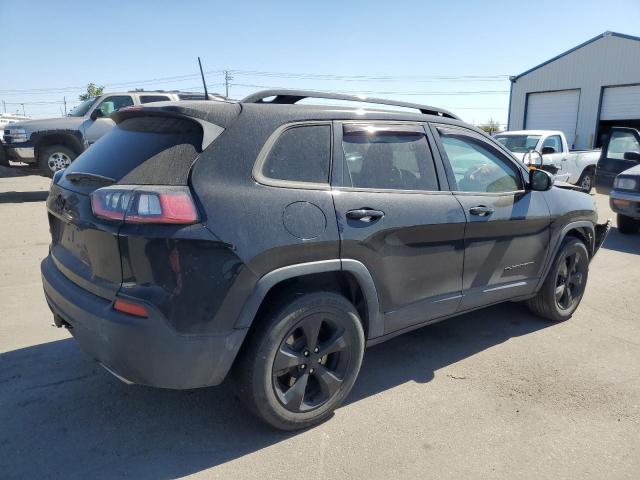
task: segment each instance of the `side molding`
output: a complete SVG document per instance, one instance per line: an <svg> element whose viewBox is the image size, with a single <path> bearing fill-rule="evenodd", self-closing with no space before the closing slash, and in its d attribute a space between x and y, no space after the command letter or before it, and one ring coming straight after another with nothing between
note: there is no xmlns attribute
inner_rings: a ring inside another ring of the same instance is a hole
<svg viewBox="0 0 640 480"><path fill-rule="evenodd" d="M318 273L346 271L354 275L364 294L369 320L369 325L368 339L374 338L383 334L384 330L384 317L380 312L377 292L372 277L368 270L361 262L354 260L345 260L333 259L299 264L283 267L268 273L259 279L252 293L246 302L236 323L234 328L249 328L263 300L271 288L282 281L295 277Z"/></svg>

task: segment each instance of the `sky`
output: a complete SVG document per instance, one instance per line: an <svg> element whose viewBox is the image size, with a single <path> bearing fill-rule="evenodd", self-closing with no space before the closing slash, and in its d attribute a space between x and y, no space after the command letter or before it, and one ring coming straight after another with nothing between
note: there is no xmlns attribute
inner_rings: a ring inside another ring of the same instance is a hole
<svg viewBox="0 0 640 480"><path fill-rule="evenodd" d="M106 91L124 91L136 88L202 90L196 58L201 56L209 90L224 93L224 69L231 72L229 97L238 99L266 87L302 88L350 93L403 100L445 108L478 125L490 119L506 124L509 95L509 75L516 75L607 30L640 36L640 0L578 1L404 1L308 1L232 2L196 1L168 2L163 0L118 2L0 0L0 40L2 55L0 66L0 101L5 100L7 112L24 111L32 117L59 116L63 110L63 96L72 107L88 82L106 86Z"/></svg>

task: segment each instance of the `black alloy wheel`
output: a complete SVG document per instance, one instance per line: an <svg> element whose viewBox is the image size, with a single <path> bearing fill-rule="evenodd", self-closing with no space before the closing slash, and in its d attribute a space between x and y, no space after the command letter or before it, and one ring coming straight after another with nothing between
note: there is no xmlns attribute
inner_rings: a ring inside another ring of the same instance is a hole
<svg viewBox="0 0 640 480"><path fill-rule="evenodd" d="M293 412L302 412L312 410L321 406L334 396L344 381L344 375L349 365L350 356L345 353L352 343L348 333L341 324L340 319L328 312L309 315L302 319L289 332L276 353L272 369L273 387L279 400L285 408Z"/></svg>
<svg viewBox="0 0 640 480"><path fill-rule="evenodd" d="M587 259L582 257L581 251L576 250L565 256L560 264L557 272L555 294L556 302L559 308L563 310L571 310L575 305L576 301L579 301L584 292L585 284L584 280L586 276L585 273L587 267L586 265Z"/></svg>
<svg viewBox="0 0 640 480"><path fill-rule="evenodd" d="M552 321L559 322L569 319L578 307L584 294L587 282L590 257L585 243L578 238L571 236L564 239L543 284L535 296L525 301L527 306L534 314Z"/></svg>
<svg viewBox="0 0 640 480"><path fill-rule="evenodd" d="M238 398L256 415L271 426L283 430L293 430L306 428L326 420L345 399L353 387L361 366L365 345L364 329L357 311L351 302L338 293L325 291L303 293L288 292L281 300L270 300L268 309L257 320L256 328L252 328L233 369L233 374Z"/></svg>

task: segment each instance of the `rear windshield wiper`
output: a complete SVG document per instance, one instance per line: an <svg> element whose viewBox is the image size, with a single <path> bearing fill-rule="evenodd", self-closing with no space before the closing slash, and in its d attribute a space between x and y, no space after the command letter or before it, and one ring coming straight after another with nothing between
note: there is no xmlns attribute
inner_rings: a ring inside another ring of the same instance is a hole
<svg viewBox="0 0 640 480"><path fill-rule="evenodd" d="M81 172L70 172L65 175L65 179L66 179L74 183L79 182L85 181L90 182L97 182L109 184L113 184L117 181L113 178L91 173Z"/></svg>

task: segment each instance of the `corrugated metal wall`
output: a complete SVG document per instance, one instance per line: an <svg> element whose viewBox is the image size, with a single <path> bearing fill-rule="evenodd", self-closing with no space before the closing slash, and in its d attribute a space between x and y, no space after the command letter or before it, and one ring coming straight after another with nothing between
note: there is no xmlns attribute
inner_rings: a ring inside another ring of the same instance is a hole
<svg viewBox="0 0 640 480"><path fill-rule="evenodd" d="M605 36L533 71L517 79L512 85L511 104L509 119L509 130L522 130L526 111L527 93L580 88L580 102L576 129L575 144L576 148L591 148L594 143L602 88L606 86L623 85L640 83L640 41L609 35Z"/></svg>

